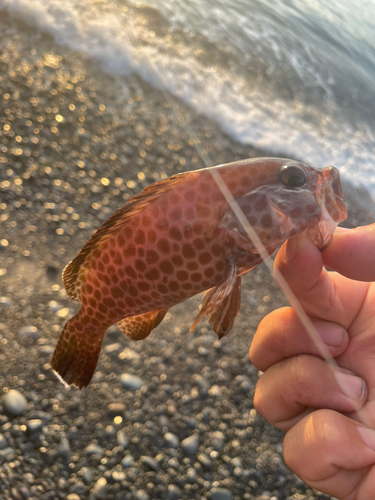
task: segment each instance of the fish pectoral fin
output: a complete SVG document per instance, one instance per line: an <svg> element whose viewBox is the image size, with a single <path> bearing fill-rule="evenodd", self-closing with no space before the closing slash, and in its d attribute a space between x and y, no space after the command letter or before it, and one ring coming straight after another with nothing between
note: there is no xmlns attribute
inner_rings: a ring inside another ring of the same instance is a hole
<svg viewBox="0 0 375 500"><path fill-rule="evenodd" d="M164 310L152 311L148 312L140 315L128 317L121 320L117 323L118 328L126 335L133 340L140 340L144 339L150 335L153 329L154 329L160 324L164 317L168 309L162 309Z"/></svg>
<svg viewBox="0 0 375 500"><path fill-rule="evenodd" d="M220 285L211 289L205 293L201 310L190 329L191 332L196 326L205 314L209 323L220 339L229 333L233 326L234 321L239 312L241 303L241 279L238 275L238 270L237 266L233 264L230 272L226 280Z"/></svg>

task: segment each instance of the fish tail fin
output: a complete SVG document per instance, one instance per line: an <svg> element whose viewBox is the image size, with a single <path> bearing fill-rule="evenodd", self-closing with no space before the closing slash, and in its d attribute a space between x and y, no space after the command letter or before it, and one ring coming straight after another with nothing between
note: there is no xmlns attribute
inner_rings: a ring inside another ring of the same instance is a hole
<svg viewBox="0 0 375 500"><path fill-rule="evenodd" d="M105 331L99 332L93 326L90 322L88 317L86 317L87 321L79 313L66 323L61 334L51 360L51 367L61 381L67 385L74 385L79 388L84 388L90 383L96 367Z"/></svg>

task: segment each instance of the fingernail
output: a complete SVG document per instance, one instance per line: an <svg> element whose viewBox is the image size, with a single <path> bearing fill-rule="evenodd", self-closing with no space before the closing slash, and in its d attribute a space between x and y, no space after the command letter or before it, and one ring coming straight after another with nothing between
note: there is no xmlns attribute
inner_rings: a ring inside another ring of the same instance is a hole
<svg viewBox="0 0 375 500"><path fill-rule="evenodd" d="M363 427L358 427L358 431L360 434L366 446L375 451L375 431L371 429Z"/></svg>
<svg viewBox="0 0 375 500"><path fill-rule="evenodd" d="M364 395L366 390L366 386L365 382L362 378L343 372L337 371L335 374L336 380L343 394L351 399L356 400L361 400Z"/></svg>
<svg viewBox="0 0 375 500"><path fill-rule="evenodd" d="M352 229L341 227L337 227L335 231L336 233L341 234L348 233L352 231Z"/></svg>
<svg viewBox="0 0 375 500"><path fill-rule="evenodd" d="M317 330L320 336L324 343L328 345L333 347L337 347L341 346L345 338L346 330L340 325L333 323L323 323L318 325Z"/></svg>
<svg viewBox="0 0 375 500"><path fill-rule="evenodd" d="M296 237L295 237L288 239L287 244L285 250L285 255L286 261L290 262L294 258L297 253L298 248L297 239Z"/></svg>

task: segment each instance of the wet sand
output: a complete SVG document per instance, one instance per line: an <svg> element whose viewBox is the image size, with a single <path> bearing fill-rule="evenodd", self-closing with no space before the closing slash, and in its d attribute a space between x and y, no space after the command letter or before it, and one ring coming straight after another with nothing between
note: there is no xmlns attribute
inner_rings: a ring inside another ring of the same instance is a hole
<svg viewBox="0 0 375 500"><path fill-rule="evenodd" d="M132 196L149 184L175 173L204 167L182 123L178 120L165 95L134 77L118 79L106 75L90 61L23 27L24 36L19 36L20 28L3 19L0 47L0 383L2 402L11 389L25 395L27 405L18 416L0 412L0 499L140 499L298 499L329 498L310 489L288 470L282 460L282 434L266 424L253 408L252 398L259 373L248 361L248 348L258 323L268 312L287 303L263 265L244 278L241 312L230 335L219 342L205 321L191 335L188 330L198 310L199 296L173 308L148 340L137 343L128 339L114 327L107 333L95 378L87 390L65 389L52 373L48 363L63 324L78 307L65 296L60 273L99 225ZM208 153L213 165L255 156L270 156L266 153L231 141L216 125L175 100L179 115L184 115ZM356 191L348 188L350 196L346 199L350 216L345 225L352 227L372 222L374 216L356 202ZM122 374L140 376L142 387L126 386Z"/></svg>

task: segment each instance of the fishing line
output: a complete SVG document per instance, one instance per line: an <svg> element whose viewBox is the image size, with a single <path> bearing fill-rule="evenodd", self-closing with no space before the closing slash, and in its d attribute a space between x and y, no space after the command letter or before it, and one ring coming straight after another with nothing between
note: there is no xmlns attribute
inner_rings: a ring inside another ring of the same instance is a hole
<svg viewBox="0 0 375 500"><path fill-rule="evenodd" d="M341 392L343 392L340 384L336 376L342 370L330 353L326 345L321 339L314 325L296 296L279 270L273 266L273 262L270 255L262 243L256 232L248 220L218 171L212 168L212 162L207 152L201 143L190 124L178 107L176 102L168 91L165 83L162 77L152 65L149 58L142 49L138 48L141 57L169 104L176 118L183 126L192 144L220 190L250 240L258 251L269 271L286 297L292 307L295 311L300 321L318 350L320 355L328 365L330 367ZM136 47L136 40L130 32L124 28L124 31L129 39L133 47ZM109 1L108 5L115 11L115 7L113 3ZM365 419L361 418L362 422L366 424ZM355 411L356 409L359 415L359 409L355 407Z"/></svg>

